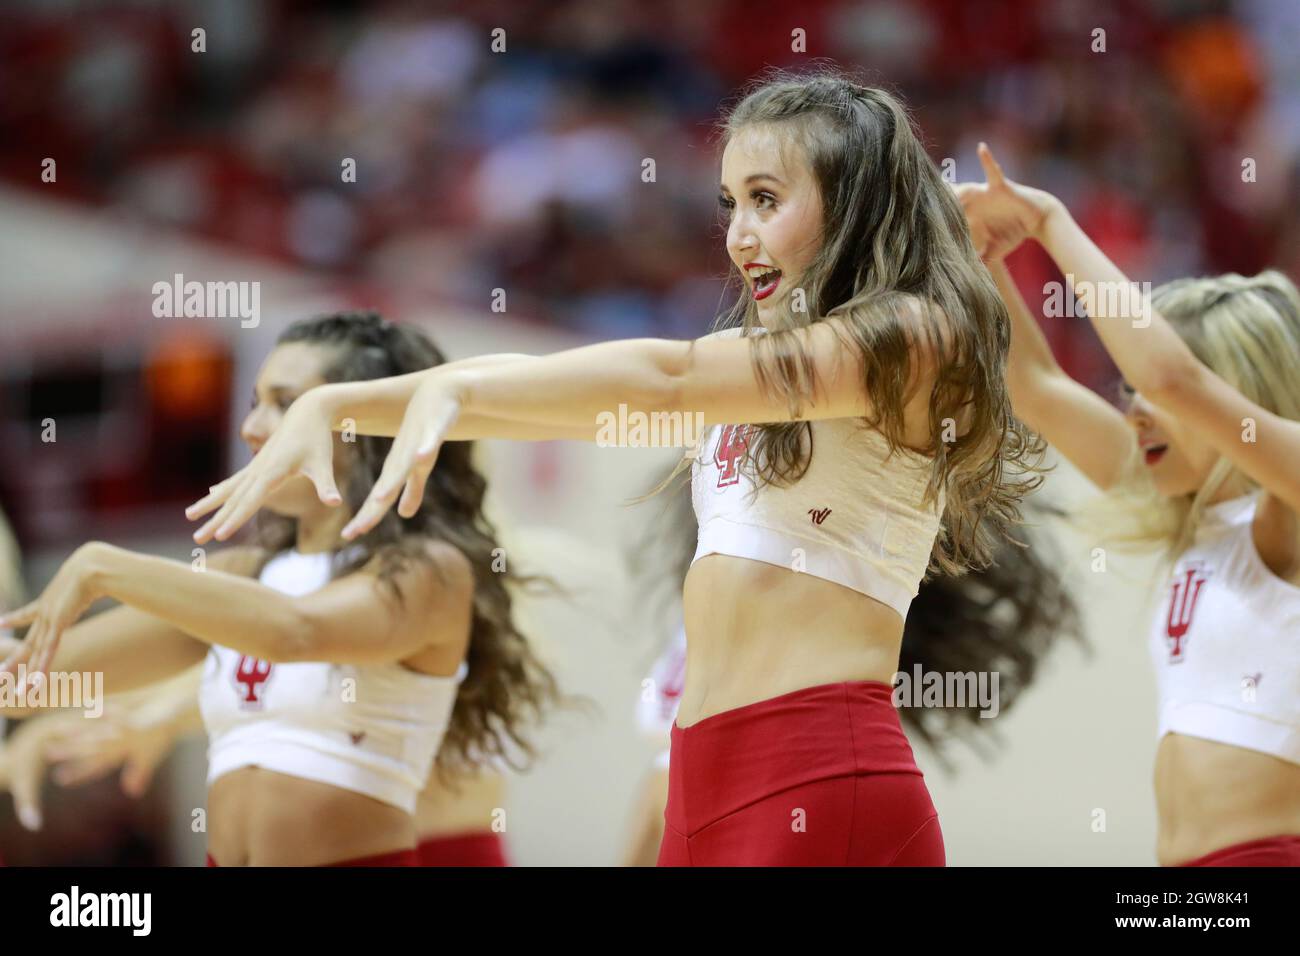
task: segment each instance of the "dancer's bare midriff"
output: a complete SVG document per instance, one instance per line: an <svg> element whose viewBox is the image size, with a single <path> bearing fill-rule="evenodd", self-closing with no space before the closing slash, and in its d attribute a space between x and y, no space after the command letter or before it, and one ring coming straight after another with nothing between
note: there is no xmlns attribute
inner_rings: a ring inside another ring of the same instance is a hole
<svg viewBox="0 0 1300 956"><path fill-rule="evenodd" d="M893 609L850 588L783 567L743 558L714 554L703 557L692 566L685 582L684 603L688 647L686 681L676 722L681 728L722 712L812 686L847 681L891 681L898 665L904 620Z"/></svg>
<svg viewBox="0 0 1300 956"><path fill-rule="evenodd" d="M1156 758L1155 787L1158 818L1157 861L1164 866L1178 865L1230 846L1275 836L1300 834L1300 766L1264 753L1171 732L1161 739Z"/></svg>
<svg viewBox="0 0 1300 956"><path fill-rule="evenodd" d="M416 836L414 818L402 809L342 788L254 767L245 767L220 776L210 787L208 795L209 852L220 866L320 866L414 848Z"/></svg>

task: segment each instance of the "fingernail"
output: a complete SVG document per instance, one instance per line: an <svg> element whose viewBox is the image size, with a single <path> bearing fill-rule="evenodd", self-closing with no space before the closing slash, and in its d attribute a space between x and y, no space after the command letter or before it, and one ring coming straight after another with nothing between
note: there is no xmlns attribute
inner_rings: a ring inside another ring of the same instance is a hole
<svg viewBox="0 0 1300 956"><path fill-rule="evenodd" d="M40 812L36 808L29 806L23 806L18 809L18 816L21 824L29 831L39 831L42 826L42 817Z"/></svg>

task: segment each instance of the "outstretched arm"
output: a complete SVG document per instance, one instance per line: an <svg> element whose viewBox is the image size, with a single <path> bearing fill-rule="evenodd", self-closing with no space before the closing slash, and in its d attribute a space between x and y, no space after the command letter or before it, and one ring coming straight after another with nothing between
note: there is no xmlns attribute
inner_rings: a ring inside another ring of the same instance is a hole
<svg viewBox="0 0 1300 956"><path fill-rule="evenodd" d="M133 607L123 606L109 609L67 628L62 642L51 662L52 669L64 673L103 674L105 694L117 694L148 686L171 677L202 660L207 651L207 645L195 639L173 623ZM256 569L260 552L255 548L235 547L213 553L207 561L208 573L219 571L228 575L251 576ZM30 643L15 640L9 646L0 646L1 671L17 672L20 663L27 662L30 670ZM39 712L31 708L4 707L0 698L0 709L5 717L25 717ZM6 614L1 620L19 616L26 608Z"/></svg>
<svg viewBox="0 0 1300 956"><path fill-rule="evenodd" d="M350 428L358 434L392 437L398 433L407 406L415 391L431 371L443 375L472 370L538 361L538 357L514 352L479 356L448 363L431 370L383 379L327 385L310 392L332 418L331 426L335 432ZM447 439L454 441L490 438L531 441L568 440L593 441L597 432L594 424L567 425L532 421L516 421L468 412L460 416Z"/></svg>
<svg viewBox="0 0 1300 956"><path fill-rule="evenodd" d="M32 625L22 647L3 666L12 670L25 662L34 673L45 673L63 634L93 601L106 595L166 623L205 645L220 645L271 662L315 661L365 664L398 661L429 645L458 638L468 625L474 573L463 555L449 544L429 544L429 561L413 561L395 577L405 600L393 601L376 576L363 571L340 578L305 597L286 595L259 582L213 569L197 572L187 565L94 542L80 548L63 566L37 601L0 619L0 626Z"/></svg>
<svg viewBox="0 0 1300 956"><path fill-rule="evenodd" d="M373 526L404 490L399 514L413 515L440 448L467 414L479 431L464 438L506 437L504 422L595 429L602 417L620 414L677 415L681 424L757 423L867 416L870 412L858 360L840 319L831 319L807 327L770 334L768 339L794 338L813 366L813 400L797 410L758 382L747 338L709 337L695 341L636 339L592 345L533 359L423 372L409 400L394 445L371 496L344 533L352 538ZM302 396L255 460L186 512L192 518L220 509L195 535L196 540L226 539L256 512L270 492L292 474L304 473L316 483L323 500L331 500L330 447L323 423L348 418L375 424L393 411L415 375L399 386L399 379L350 384L348 393L330 385ZM303 410L295 420L295 407L319 390L317 411Z"/></svg>

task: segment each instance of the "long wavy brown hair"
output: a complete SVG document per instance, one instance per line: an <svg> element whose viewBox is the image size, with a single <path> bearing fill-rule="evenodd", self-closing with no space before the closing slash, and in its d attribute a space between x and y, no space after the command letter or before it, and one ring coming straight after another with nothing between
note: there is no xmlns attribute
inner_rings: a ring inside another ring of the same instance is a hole
<svg viewBox="0 0 1300 956"><path fill-rule="evenodd" d="M405 519L391 508L377 526L354 542L359 546L339 573L350 574L377 557L380 579L402 600L395 576L412 561L429 560L424 543L431 539L451 543L469 559L474 572L473 620L467 656L468 673L459 688L448 730L437 756L437 768L444 779L478 768L492 755L515 767L515 760L530 761L536 754L526 730L553 705L566 701L549 669L539 660L513 620L510 585L554 587L548 578L510 571L494 528L482 511L488 482L472 463L473 442L447 442L441 449L417 514ZM392 324L373 312L343 312L297 322L283 331L276 344L311 343L335 350L322 375L329 382L361 381L406 374L444 364L445 356L426 335L411 326ZM353 444L357 455L340 492L354 513L361 507L379 476L392 443L392 438L357 435ZM296 521L264 510L258 516L257 538L270 557L292 546L296 538Z"/></svg>
<svg viewBox="0 0 1300 956"><path fill-rule="evenodd" d="M1009 313L972 245L961 207L927 153L902 102L886 91L859 84L836 70L821 69L806 75L770 71L718 123L722 148L743 129L759 126L779 133L787 161L808 164L822 198L823 226L819 250L800 280L806 311L796 311L796 296L785 296L783 311L769 321L768 335L750 335L759 324L756 302L740 288L734 307L715 321L715 330L742 328L748 337L758 382L767 393L781 398L795 415L814 397L814 363L790 331L839 316L847 331L840 339L858 354L873 414L863 424L884 434L892 452L903 448L904 409L916 370L918 335L936 356L936 375L930 394L931 473L924 503L943 501L942 521L929 568L951 574L990 563L993 543L1020 520L1019 501L1042 481L1044 443L1013 417L1005 375L1010 342ZM758 484L792 485L806 472L810 458L809 422L758 424L743 466ZM674 476L689 466L688 456L679 463Z"/></svg>

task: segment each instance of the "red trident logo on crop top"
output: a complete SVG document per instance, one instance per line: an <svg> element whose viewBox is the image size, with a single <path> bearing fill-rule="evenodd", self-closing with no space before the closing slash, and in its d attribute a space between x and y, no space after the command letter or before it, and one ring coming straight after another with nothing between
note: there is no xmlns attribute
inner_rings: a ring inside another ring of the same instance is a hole
<svg viewBox="0 0 1300 956"><path fill-rule="evenodd" d="M1170 649L1169 662L1180 662L1184 655L1184 638L1190 626L1199 594L1209 575L1201 567L1193 565L1179 578L1175 579L1172 586L1167 622L1167 637Z"/></svg>
<svg viewBox="0 0 1300 956"><path fill-rule="evenodd" d="M719 467L718 488L734 484L739 480L740 475L739 462L746 452L751 425L727 425L723 427L714 456L714 462Z"/></svg>
<svg viewBox="0 0 1300 956"><path fill-rule="evenodd" d="M272 663L242 654L238 660L234 675L234 682L237 688L241 688L241 706L247 709L258 709L263 705L263 701L259 695L261 686L269 680L273 667Z"/></svg>

